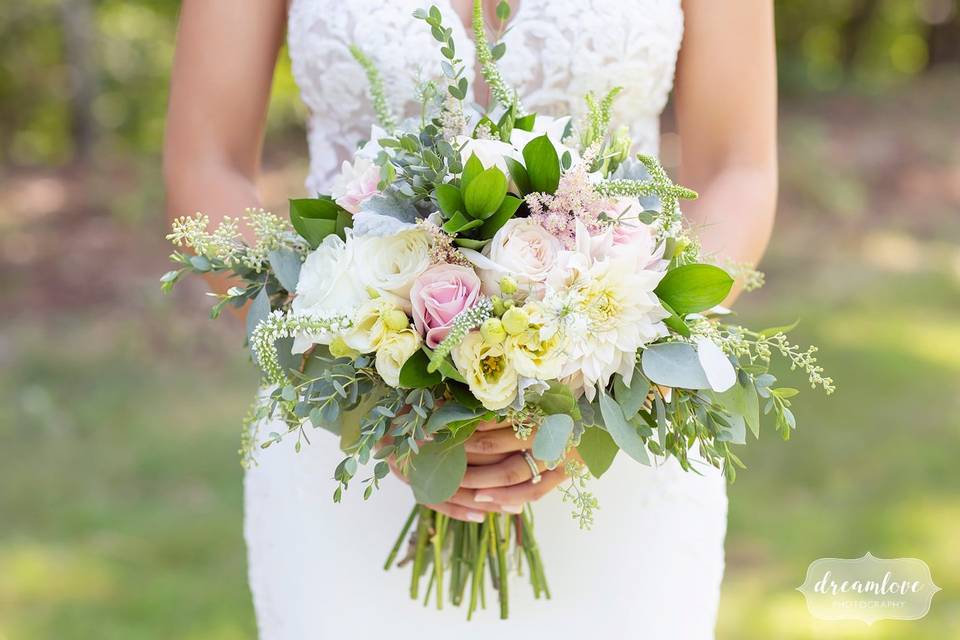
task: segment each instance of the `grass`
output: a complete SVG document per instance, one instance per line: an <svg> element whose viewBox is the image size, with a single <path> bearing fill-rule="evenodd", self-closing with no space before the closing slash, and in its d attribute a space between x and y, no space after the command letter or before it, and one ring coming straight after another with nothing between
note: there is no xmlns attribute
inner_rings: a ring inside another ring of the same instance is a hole
<svg viewBox="0 0 960 640"><path fill-rule="evenodd" d="M238 331L197 320L198 311L152 303L115 317L80 311L43 322L18 322L6 328L3 358L0 489L0 632L11 640L50 638L252 638L254 633L241 534L241 471L236 461L237 427L253 382L248 363L233 352ZM840 386L834 397L805 392L797 402L801 426L789 444L768 432L745 450L748 469L731 489L728 578L725 584L719 636L730 640L831 638L938 639L956 636L960 619L960 560L955 545L960 524L958 388L960 384L960 288L956 274L940 271L893 273L864 265L858 256L839 252L828 262L770 275L771 286L744 300L740 312L745 322L761 326L803 317L795 339L821 345L823 361ZM930 615L918 622L883 621L869 628L861 623L818 622L807 613L798 587L810 562L819 557L858 557L867 551L883 557L912 556L927 560L940 587Z"/></svg>
<svg viewBox="0 0 960 640"><path fill-rule="evenodd" d="M784 211L766 265L769 285L737 305L745 325L773 327L801 318L794 340L820 345L822 361L839 386L833 397L807 391L795 401L800 427L788 444L767 430L743 452L748 468L731 488L728 563L717 635L723 640L937 640L960 637L960 493L960 322L960 230L956 187L957 146L945 132L956 111L916 105L910 131L890 123L901 123L900 98L947 104L943 93L918 91L865 108L839 107L832 116L820 101L784 123ZM254 639L241 528L241 473L236 454L239 424L253 387L253 371L238 349L241 329L204 321L199 289L160 301L155 278L164 270L160 225L73 215L68 208L36 219L0 208L4 231L0 278L9 315L0 335L0 640L75 640ZM811 618L798 591L810 562L821 557L859 557L868 551L879 557L913 556L927 561L940 588L929 615L918 622L825 622ZM293 191L300 178L268 175L274 202ZM31 209L28 190L6 202ZM788 385L803 388L797 373L783 372ZM100 255L125 268L107 271Z"/></svg>

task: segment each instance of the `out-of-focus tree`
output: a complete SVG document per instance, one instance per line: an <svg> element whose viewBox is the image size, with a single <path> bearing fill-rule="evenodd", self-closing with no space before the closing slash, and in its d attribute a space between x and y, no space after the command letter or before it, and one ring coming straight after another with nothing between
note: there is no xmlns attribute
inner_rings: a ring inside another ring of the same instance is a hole
<svg viewBox="0 0 960 640"><path fill-rule="evenodd" d="M934 68L960 65L960 2L956 0L778 0L777 5L777 35L780 61L781 83L787 91L796 92L835 90L844 87L873 91L883 90Z"/></svg>
<svg viewBox="0 0 960 640"><path fill-rule="evenodd" d="M0 13L0 165L57 165L93 157L135 154L152 157L159 151L179 1L175 0L35 0L7 3ZM960 0L776 0L781 83L789 93L830 91L845 88L879 91L938 67L960 67ZM302 110L288 64L279 65L270 117L271 132L299 133L302 127Z"/></svg>

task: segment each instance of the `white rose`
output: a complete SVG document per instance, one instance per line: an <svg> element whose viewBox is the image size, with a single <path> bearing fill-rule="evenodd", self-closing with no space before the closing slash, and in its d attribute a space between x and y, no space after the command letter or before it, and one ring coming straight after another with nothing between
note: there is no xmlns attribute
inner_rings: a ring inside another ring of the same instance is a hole
<svg viewBox="0 0 960 640"><path fill-rule="evenodd" d="M475 139L464 136L459 136L453 141L460 146L461 160L465 166L470 157L475 154L485 169L496 167L502 171L506 177L510 176L505 157L510 157L523 164L522 154L512 145L499 140L487 139Z"/></svg>
<svg viewBox="0 0 960 640"><path fill-rule="evenodd" d="M401 331L388 333L381 342L375 356L375 368L387 385L398 388L400 371L406 362L421 346L422 338L415 330L409 328Z"/></svg>
<svg viewBox="0 0 960 640"><path fill-rule="evenodd" d="M515 218L510 220L497 232L481 254L470 249L461 249L462 253L474 264L483 284L483 292L488 295L496 295L500 293L499 283L501 278L508 275L516 281L519 287L520 299L538 290L555 264L558 256L563 247L558 239L547 231L537 222L529 218Z"/></svg>
<svg viewBox="0 0 960 640"><path fill-rule="evenodd" d="M354 251L358 258L355 265L359 278L364 285L387 297L409 312L411 308L409 297L411 287L415 279L431 265L430 250L431 242L429 234L424 230L416 228L385 236L365 236L361 238L354 238L355 247Z"/></svg>
<svg viewBox="0 0 960 640"><path fill-rule="evenodd" d="M511 404L518 395L519 376L506 354L503 343L495 344L487 343L479 332L471 332L454 349L452 353L454 362L458 370L465 378L471 392L489 410L495 411L505 408Z"/></svg>
<svg viewBox="0 0 960 640"><path fill-rule="evenodd" d="M352 315L356 308L369 299L364 286L357 276L352 249L349 242L345 242L335 234L326 237L317 249L310 253L302 265L292 309L295 314L322 318L338 314ZM295 341L294 352L303 352L313 343L328 344L332 336L311 336L301 335Z"/></svg>

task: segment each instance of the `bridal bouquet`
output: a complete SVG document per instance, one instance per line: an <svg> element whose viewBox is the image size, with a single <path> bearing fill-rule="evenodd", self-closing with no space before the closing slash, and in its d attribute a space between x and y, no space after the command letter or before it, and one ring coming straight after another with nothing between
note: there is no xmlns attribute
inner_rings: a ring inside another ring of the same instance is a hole
<svg viewBox="0 0 960 640"><path fill-rule="evenodd" d="M529 113L501 78L495 65L505 48L486 39L479 0L475 4L474 33L483 74L496 104L483 112L467 102L468 84L450 32L437 8L417 12L439 42L445 81L420 83L421 116L398 122L390 111L377 70L358 47L353 53L367 74L379 123L323 196L290 201L290 223L262 210L246 213L253 243L243 242L239 220L227 218L213 230L203 214L176 220L171 235L177 267L162 278L166 290L187 273L229 272L238 283L218 298L212 313L215 318L225 306L247 307L248 342L268 389L249 414L242 453L251 462L256 449L293 437L298 451L314 428L338 434L345 456L333 472L335 502L357 481L368 499L389 472L388 459L409 479L417 503L386 560L389 568L401 555L412 566L411 595L468 604L468 618L485 599L486 574L498 592L501 617L508 613L508 572L525 561L535 595L550 596L528 506L518 515L490 513L480 522L455 521L425 506L444 502L457 491L468 464L463 444L483 421L505 421L529 444L528 461L536 481L540 464L564 470L571 484L562 490L581 526L590 526L597 502L585 487L588 476L601 477L620 452L643 465L672 455L685 470L694 470L689 450L733 479L740 464L733 447L759 432L763 414L785 439L796 426L790 403L797 390L777 386L768 368L775 354L804 370L813 386L833 391L812 353L788 343L784 328L754 331L726 323L720 304L730 292L737 269L708 263L682 225L679 202L697 195L671 181L653 157L632 156L625 129L610 130L610 112L617 88L600 98L586 95L586 116L577 121ZM268 417L287 427L282 432L258 433Z"/></svg>

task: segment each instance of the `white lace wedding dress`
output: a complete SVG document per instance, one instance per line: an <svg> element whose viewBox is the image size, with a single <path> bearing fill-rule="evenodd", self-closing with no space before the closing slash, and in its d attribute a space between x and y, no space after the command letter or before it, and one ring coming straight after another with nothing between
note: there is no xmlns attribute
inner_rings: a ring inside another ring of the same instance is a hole
<svg viewBox="0 0 960 640"><path fill-rule="evenodd" d="M699 640L713 637L722 573L727 504L724 480L712 468L704 467L704 476L682 472L673 461L645 468L620 455L608 473L591 485L601 504L593 531L580 531L556 491L535 505L538 536L554 599L535 602L524 577L513 579L510 621L503 623L492 608L466 623L464 610L449 606L440 612L407 598L408 570L383 571L382 563L414 501L409 489L391 477L368 504L353 490L339 506L332 502L332 470L342 457L333 437L319 431L298 455L289 441L262 451L257 465L246 474L245 533L249 551L249 578L262 640L298 640L341 637L410 639L439 637L517 639L607 637L655 640ZM684 22L678 0L522 0L506 36L507 54L500 65L506 79L520 90L526 109L549 114L582 113L581 96L587 91L603 92L618 84L626 89L616 104L616 123L629 125L640 150L657 152L658 119L670 89ZM342 159L368 134L373 118L364 75L348 52L348 44L356 42L377 62L396 110L410 113L417 105L402 100L411 96L416 76L439 75L437 46L423 23L409 16L424 3L416 0L291 0L288 40L295 74L310 112L311 191L323 191ZM474 45L448 0L438 0L446 24L453 28L459 55L472 66Z"/></svg>

